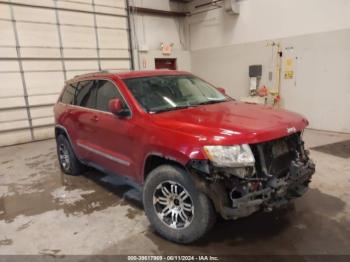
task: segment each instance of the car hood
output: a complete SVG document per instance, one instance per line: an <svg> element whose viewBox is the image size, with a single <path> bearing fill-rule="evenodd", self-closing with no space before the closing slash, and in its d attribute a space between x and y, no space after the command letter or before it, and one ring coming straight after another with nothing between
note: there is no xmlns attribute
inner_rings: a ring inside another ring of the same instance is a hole
<svg viewBox="0 0 350 262"><path fill-rule="evenodd" d="M301 115L281 109L275 109L270 106L251 104L234 101L229 101L220 103L200 106L160 113L151 115L151 119L157 126L168 129L169 132L180 132L188 136L192 136L199 141L203 141L203 144L218 144L222 145L246 143L257 143L275 139L303 130L308 124L307 120Z"/></svg>

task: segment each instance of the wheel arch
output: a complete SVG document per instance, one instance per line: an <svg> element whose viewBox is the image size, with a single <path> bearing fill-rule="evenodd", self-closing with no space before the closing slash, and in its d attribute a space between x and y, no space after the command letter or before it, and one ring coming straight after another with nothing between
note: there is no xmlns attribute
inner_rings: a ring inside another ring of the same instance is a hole
<svg viewBox="0 0 350 262"><path fill-rule="evenodd" d="M69 134L67 130L64 126L60 125L56 125L55 128L55 137L57 140L57 137L61 134L65 136L68 140L68 141L70 144L75 154L77 153L74 144L73 144Z"/></svg>
<svg viewBox="0 0 350 262"><path fill-rule="evenodd" d="M58 136L62 134L63 135L67 137L68 139L68 134L66 129L62 126L58 125L56 125L55 128L55 138L59 137Z"/></svg>
<svg viewBox="0 0 350 262"><path fill-rule="evenodd" d="M144 163L142 171L142 183L144 183L146 179L150 172L159 166L167 164L170 165L176 166L183 169L187 171L186 164L183 160L179 160L179 159L168 155L164 155L160 153L156 152L152 152L147 155L144 161Z"/></svg>
<svg viewBox="0 0 350 262"><path fill-rule="evenodd" d="M56 138L61 134L65 135L69 140L69 136L67 131L66 128L60 125L56 125L55 128L55 138Z"/></svg>

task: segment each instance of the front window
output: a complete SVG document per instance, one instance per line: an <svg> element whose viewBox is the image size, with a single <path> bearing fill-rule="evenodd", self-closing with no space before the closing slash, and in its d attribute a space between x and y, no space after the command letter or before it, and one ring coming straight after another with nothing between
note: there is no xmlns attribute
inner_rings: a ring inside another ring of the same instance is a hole
<svg viewBox="0 0 350 262"><path fill-rule="evenodd" d="M149 113L157 113L179 109L207 104L218 103L229 100L230 99L218 91L215 87L192 75L178 75L176 76L156 76L139 78L125 79L124 81L133 95L141 106Z"/></svg>
<svg viewBox="0 0 350 262"><path fill-rule="evenodd" d="M122 101L124 100L116 87L112 82L105 80L100 80L98 81L97 90L97 94L96 109L101 111L105 111L107 112L109 111L109 107L108 105L110 100L117 98ZM123 104L123 108L126 109L126 107L124 103Z"/></svg>

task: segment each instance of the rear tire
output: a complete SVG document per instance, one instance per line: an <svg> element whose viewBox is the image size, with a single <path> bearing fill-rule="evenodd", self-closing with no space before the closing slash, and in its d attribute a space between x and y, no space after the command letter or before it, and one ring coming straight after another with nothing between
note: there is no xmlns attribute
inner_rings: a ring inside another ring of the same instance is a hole
<svg viewBox="0 0 350 262"><path fill-rule="evenodd" d="M193 242L197 240L207 233L215 223L216 218L216 214L210 199L196 188L190 175L183 169L179 167L170 165L162 165L153 170L148 176L144 184L143 199L143 203L146 215L158 234L167 239L174 242L185 244Z"/></svg>
<svg viewBox="0 0 350 262"><path fill-rule="evenodd" d="M67 174L69 175L76 176L84 172L86 167L82 164L80 162L76 156L69 141L68 140L64 135L60 134L56 139L57 149L57 153L60 166L62 171Z"/></svg>

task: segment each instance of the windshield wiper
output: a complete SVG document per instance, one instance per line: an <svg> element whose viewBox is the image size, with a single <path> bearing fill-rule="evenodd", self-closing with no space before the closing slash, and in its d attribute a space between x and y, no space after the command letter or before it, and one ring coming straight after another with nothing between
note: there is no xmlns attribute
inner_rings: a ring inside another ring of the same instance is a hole
<svg viewBox="0 0 350 262"><path fill-rule="evenodd" d="M224 100L210 100L206 101L196 104L197 105L205 105L218 103L227 101L227 99L222 99Z"/></svg>
<svg viewBox="0 0 350 262"><path fill-rule="evenodd" d="M186 105L187 106L179 106L168 108L162 109L155 111L150 111L150 113L155 114L165 112L176 110L190 108L188 107L192 107L194 106L190 106Z"/></svg>

